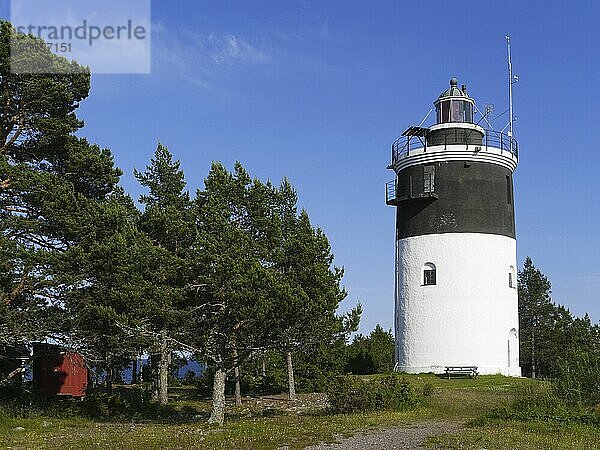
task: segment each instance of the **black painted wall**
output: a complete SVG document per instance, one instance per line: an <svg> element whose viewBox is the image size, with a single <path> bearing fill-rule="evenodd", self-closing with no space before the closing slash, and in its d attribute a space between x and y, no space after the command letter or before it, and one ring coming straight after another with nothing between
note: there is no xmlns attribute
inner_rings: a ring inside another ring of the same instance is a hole
<svg viewBox="0 0 600 450"><path fill-rule="evenodd" d="M422 165L409 167L398 173L398 196L404 198L408 195L414 198L401 202L397 209L397 239L428 234L455 233L482 233L502 235L515 238L514 201L511 171L495 164L463 161L451 161L428 165L434 166L435 176L433 191L438 198L423 196L430 188L430 183L424 181L424 173L431 173L431 166L427 169Z"/></svg>

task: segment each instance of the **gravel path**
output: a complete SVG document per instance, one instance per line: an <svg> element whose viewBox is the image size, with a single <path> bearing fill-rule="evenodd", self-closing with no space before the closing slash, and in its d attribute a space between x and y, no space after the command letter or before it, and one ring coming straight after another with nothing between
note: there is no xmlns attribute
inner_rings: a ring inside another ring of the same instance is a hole
<svg viewBox="0 0 600 450"><path fill-rule="evenodd" d="M314 446L308 447L307 450L326 450L333 449L348 450L371 449L396 449L400 450L411 449L426 449L421 445L427 437L442 434L459 430L464 425L454 422L422 422L400 427L375 431L370 431L365 434L358 434L349 438L341 439L338 443L332 444L321 444Z"/></svg>

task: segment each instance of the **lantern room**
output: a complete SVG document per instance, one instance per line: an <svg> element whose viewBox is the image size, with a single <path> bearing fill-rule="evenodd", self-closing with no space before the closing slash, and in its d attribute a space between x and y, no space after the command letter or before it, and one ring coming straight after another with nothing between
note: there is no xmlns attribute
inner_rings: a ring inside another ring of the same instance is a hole
<svg viewBox="0 0 600 450"><path fill-rule="evenodd" d="M443 92L434 103L436 108L437 124L461 122L464 123L473 123L473 118L474 100L468 97L466 85L463 85L458 89L458 81L455 77L450 80L450 88Z"/></svg>

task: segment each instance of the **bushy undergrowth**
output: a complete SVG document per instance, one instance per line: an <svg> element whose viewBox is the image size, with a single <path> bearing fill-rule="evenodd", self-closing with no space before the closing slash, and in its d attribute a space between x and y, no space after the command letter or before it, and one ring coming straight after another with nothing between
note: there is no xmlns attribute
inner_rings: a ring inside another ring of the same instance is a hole
<svg viewBox="0 0 600 450"><path fill-rule="evenodd" d="M600 405L600 354L583 353L577 353L567 358L559 360L558 367L558 375L552 384L555 395L570 406L581 407L596 407Z"/></svg>
<svg viewBox="0 0 600 450"><path fill-rule="evenodd" d="M348 413L360 411L397 410L402 410L419 405L433 392L431 386L427 385L422 389L418 390L411 386L407 380L396 374L391 374L374 380L365 380L351 376L342 376L334 378L329 384L327 392L331 413Z"/></svg>
<svg viewBox="0 0 600 450"><path fill-rule="evenodd" d="M169 407L163 407L154 402L150 401L150 393L142 386L131 389L119 389L110 395L103 392L91 392L82 400L70 398L64 398L52 399L45 401L33 392L22 389L9 396L10 392L4 391L0 393L5 395L0 396L0 415L6 418L14 419L57 418L65 419L80 418L105 421L129 419L155 419L178 420L182 418L182 411L176 411ZM189 413L195 415L195 411ZM184 416L187 411L183 411Z"/></svg>
<svg viewBox="0 0 600 450"><path fill-rule="evenodd" d="M78 406L78 408L86 417L93 418L112 419L125 418L135 416L153 416L158 414L158 405L150 401L150 395L144 389L129 389L122 390L110 395L103 392L92 393L84 398Z"/></svg>
<svg viewBox="0 0 600 450"><path fill-rule="evenodd" d="M501 408L496 409L477 420L474 424L480 424L492 421L502 420L535 421L566 423L576 423L596 426L600 427L600 357L589 353L576 353L560 360L558 366L557 377L549 381L543 381L517 389L515 395L515 401Z"/></svg>

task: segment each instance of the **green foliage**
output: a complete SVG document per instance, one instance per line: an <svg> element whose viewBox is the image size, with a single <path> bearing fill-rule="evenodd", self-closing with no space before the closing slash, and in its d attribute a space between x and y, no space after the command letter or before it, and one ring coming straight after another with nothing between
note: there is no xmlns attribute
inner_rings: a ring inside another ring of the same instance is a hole
<svg viewBox="0 0 600 450"><path fill-rule="evenodd" d="M524 373L534 377L549 373L550 369L546 355L550 349L547 349L552 342L549 338L553 325L556 309L551 300L551 283L544 274L534 266L532 260L528 257L525 261L523 270L519 272L518 279L519 303L519 310L521 345L520 352L521 366Z"/></svg>
<svg viewBox="0 0 600 450"><path fill-rule="evenodd" d="M392 374L373 380L364 380L358 377L350 376L335 377L326 390L332 413L344 413L387 410L402 410L419 405L431 394L431 387L423 388L420 392L410 386L407 380L396 374Z"/></svg>
<svg viewBox="0 0 600 450"><path fill-rule="evenodd" d="M287 374L285 370L285 358L281 351L266 351L256 355L243 364L241 368L241 379L242 392L246 392L251 395L264 394L278 394L286 391L287 387ZM231 392L233 392L234 387L232 382Z"/></svg>
<svg viewBox="0 0 600 450"><path fill-rule="evenodd" d="M346 342L342 338L330 344L322 343L310 346L304 351L295 353L295 374L297 387L300 392L325 392L329 384L331 379L344 373L346 361Z"/></svg>
<svg viewBox="0 0 600 450"><path fill-rule="evenodd" d="M115 187L121 172L113 165L112 153L73 135L83 126L74 114L81 101L87 97L90 86L90 75L87 69L52 54L41 40L29 38L27 44L36 49L31 57L63 74L49 73L23 74L11 72L11 42L20 37L8 22L0 21L0 259L0 335L3 341L15 343L44 338L48 335L68 332L71 325L64 298L72 289L88 281L78 273L68 271L67 267L77 265L83 250L78 246L95 235L95 210Z"/></svg>
<svg viewBox="0 0 600 450"><path fill-rule="evenodd" d="M82 415L91 419L100 420L120 420L130 418L145 418L158 417L169 410L161 408L155 403L151 402L151 396L149 391L143 387L138 387L133 389L123 389L113 394L109 394L102 392L95 392L86 396L78 407Z"/></svg>
<svg viewBox="0 0 600 450"><path fill-rule="evenodd" d="M558 376L560 355L581 353L600 354L600 327L596 324L592 324L587 314L582 318L573 317L569 310L552 302L551 297L551 284L547 277L538 269L534 265L530 257L525 260L524 269L519 272L519 308L520 330L520 362L524 375L528 376L545 378Z"/></svg>
<svg viewBox="0 0 600 450"><path fill-rule="evenodd" d="M366 374L387 373L392 371L394 367L395 357L395 341L390 329L387 333L380 325L377 325L373 331L366 337L362 335L356 336L347 350L348 359L346 371L356 374Z"/></svg>
<svg viewBox="0 0 600 450"><path fill-rule="evenodd" d="M545 422L559 424L576 424L600 426L600 413L595 409L569 405L565 400L557 395L553 386L540 384L517 389L515 401L501 408L497 408L473 421L473 425L484 425L490 423L504 423L509 421L526 422Z"/></svg>
<svg viewBox="0 0 600 450"><path fill-rule="evenodd" d="M272 349L300 354L298 382L307 389L323 387L332 374L343 372L345 339L359 327L360 306L340 318L335 314L346 293L341 284L343 269L333 265L334 257L325 232L312 224L306 210L298 211L296 192L286 179L278 186L252 178L239 162L231 174L222 164L214 163L205 181L205 187L191 200L179 162L160 142L147 168L134 174L146 191L140 198L143 212L118 184L121 171L115 167L111 152L74 135L83 125L74 113L90 89L90 75L87 69L52 54L40 39L22 37L35 51L40 74L17 74L10 71L10 43L17 33L9 23L0 20L0 342L13 344L52 337L78 349L98 373L107 372L107 391L114 372L141 352L162 353L160 368L163 375L171 350L195 351L222 371L229 372L258 353ZM247 390L280 390L286 375L280 366L263 376L256 367L242 371ZM135 406L135 398L90 396L85 405L91 409L118 411ZM63 74L45 75L43 68L57 70Z"/></svg>
<svg viewBox="0 0 600 450"><path fill-rule="evenodd" d="M600 354L594 353L578 352L570 356L559 360L557 375L552 384L555 395L570 406L581 407L600 407Z"/></svg>
<svg viewBox="0 0 600 450"><path fill-rule="evenodd" d="M228 371L239 361L245 360L251 353L251 348L261 348L274 340L278 332L275 322L288 295L288 290L280 274L271 269L271 249L266 244L278 228L274 208L269 207L275 194L273 187L251 179L240 163L236 164L235 173L230 173L220 164L215 163L205 181L206 189L202 192L198 192L194 207L197 230L192 253L194 278L190 284L201 287L193 292L199 313L193 317L195 329L190 336L215 364ZM233 350L240 348L239 355L235 357Z"/></svg>
<svg viewBox="0 0 600 450"><path fill-rule="evenodd" d="M525 422L538 421L600 426L600 357L586 353L574 353L560 359L558 365L558 370L555 378L547 382L540 382L522 387L515 391L515 400L502 408L496 409L480 418L476 423L481 424L496 420L512 420Z"/></svg>

